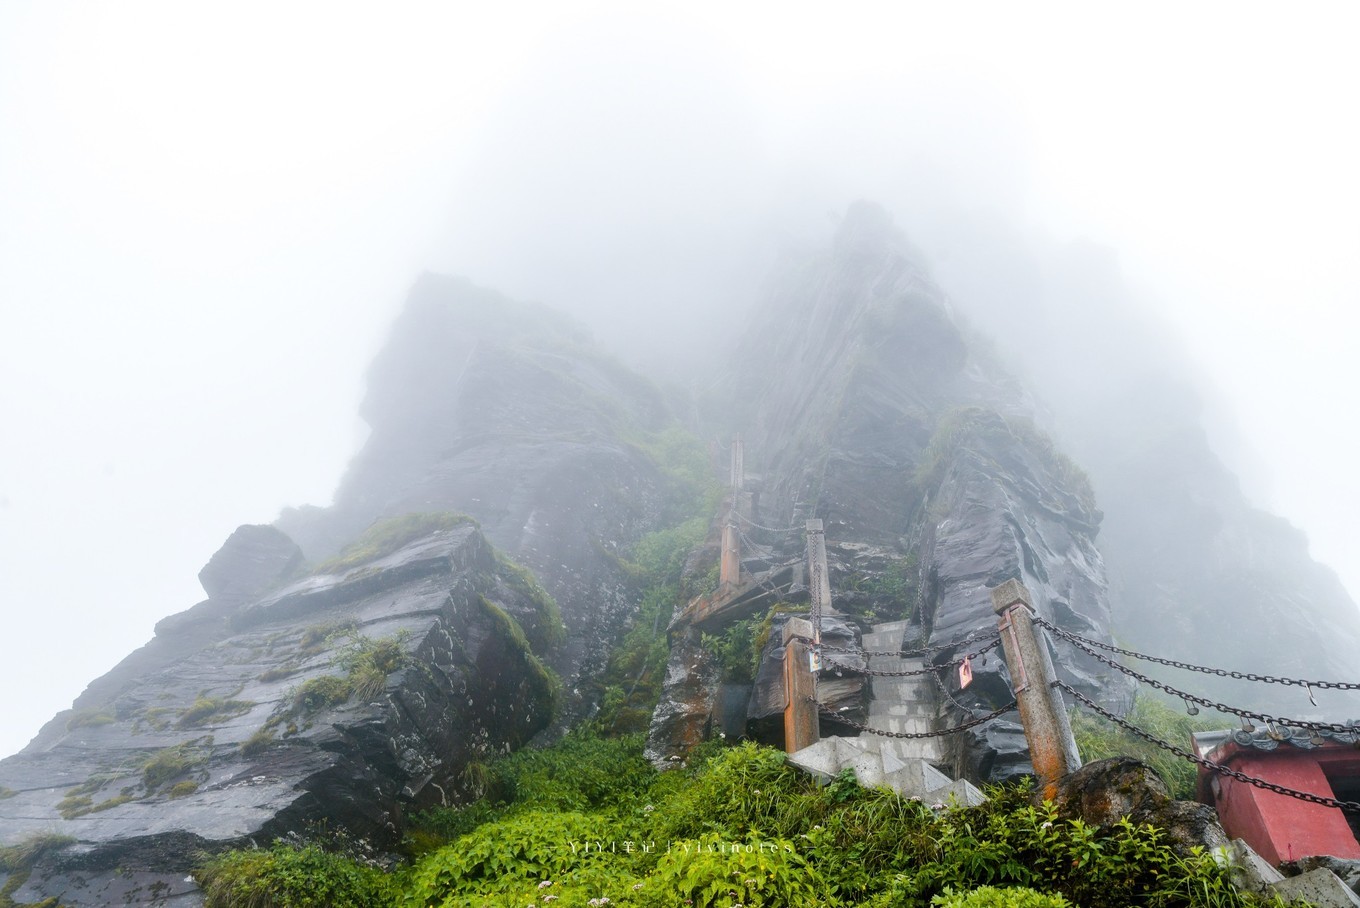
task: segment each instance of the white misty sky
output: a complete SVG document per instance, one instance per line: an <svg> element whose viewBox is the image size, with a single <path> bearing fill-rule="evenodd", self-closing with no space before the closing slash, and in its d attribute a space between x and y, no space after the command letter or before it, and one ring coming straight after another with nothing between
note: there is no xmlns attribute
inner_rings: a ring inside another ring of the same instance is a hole
<svg viewBox="0 0 1360 908"><path fill-rule="evenodd" d="M8 646L0 667L0 754L15 751L92 679L150 637L154 622L203 598L195 573L237 524L270 521L283 505L325 504L364 431L356 416L365 368L416 273L431 266L578 312L607 343L637 334L636 359L671 338L702 338L746 291L771 235L808 236L858 196L880 199L908 225L948 206L995 211L1052 242L1088 238L1117 248L1126 275L1144 287L1240 426L1255 497L1308 531L1316 554L1360 591L1354 403L1360 368L1351 352L1360 287L1357 8L1352 4L999 4L671 4L638 14L625 4L425 4L9 2L0 7L0 602Z"/></svg>

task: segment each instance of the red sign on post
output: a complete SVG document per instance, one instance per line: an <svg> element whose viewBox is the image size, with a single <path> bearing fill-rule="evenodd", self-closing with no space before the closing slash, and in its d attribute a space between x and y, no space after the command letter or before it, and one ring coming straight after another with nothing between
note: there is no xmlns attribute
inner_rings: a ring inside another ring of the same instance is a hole
<svg viewBox="0 0 1360 908"><path fill-rule="evenodd" d="M971 657L966 656L963 660L959 667L959 674L960 688L962 689L967 687L973 679L973 672L971 666Z"/></svg>

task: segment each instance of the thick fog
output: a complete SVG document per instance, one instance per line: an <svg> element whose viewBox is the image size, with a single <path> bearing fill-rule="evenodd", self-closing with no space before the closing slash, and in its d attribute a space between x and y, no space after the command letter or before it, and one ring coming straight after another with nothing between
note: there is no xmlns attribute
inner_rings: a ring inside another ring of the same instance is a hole
<svg viewBox="0 0 1360 908"><path fill-rule="evenodd" d="M1014 364L1063 387L1063 352L1092 332L1124 331L1123 354L1196 382L1219 453L1240 472L1250 497L1308 531L1314 552L1360 594L1358 439L1352 400L1360 365L1351 352L1360 293L1360 127L1353 113L1358 12L1342 3L1297 9L1142 3L1119 15L1081 4L681 5L643 15L626 4L509 4L475 14L467 4L292 4L74 3L14 0L0 7L0 594L7 650L0 664L0 754L15 751L89 682L151 636L154 622L203 598L195 574L237 524L271 521L284 505L325 504L365 431L357 416L365 369L419 271L434 268L572 311L624 360L673 377L694 376L732 334L780 250L816 247L855 198L885 205L968 315ZM1090 281L1055 283L1076 261ZM1100 376L1071 377L1095 394Z"/></svg>

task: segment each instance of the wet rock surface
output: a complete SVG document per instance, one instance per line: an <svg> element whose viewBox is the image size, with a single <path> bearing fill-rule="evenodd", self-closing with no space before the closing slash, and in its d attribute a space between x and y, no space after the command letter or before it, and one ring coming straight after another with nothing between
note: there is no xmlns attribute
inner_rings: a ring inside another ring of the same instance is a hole
<svg viewBox="0 0 1360 908"><path fill-rule="evenodd" d="M1207 805L1172 799L1165 784L1149 766L1131 758L1122 757L1096 761L1060 779L1054 803L1061 819L1080 819L1092 826L1108 826L1127 816L1135 824L1151 824L1165 831L1171 844L1184 854L1194 847L1209 849L1227 847L1229 843L1213 809ZM1036 792L1035 800L1042 800L1042 792Z"/></svg>
<svg viewBox="0 0 1360 908"><path fill-rule="evenodd" d="M500 559L476 527L466 525L428 535L341 573L309 576L226 610L193 608L78 700L78 708L57 716L28 749L0 763L0 784L18 793L0 801L0 841L13 842L48 832L72 836L76 842L43 858L15 897L24 902L56 897L65 905L193 903L197 897L183 880L202 853L269 840L322 820L385 847L398 840L405 812L445 802L466 762L515 749L547 725L553 710L553 684L525 642L545 620L544 605ZM388 647L375 675L363 676L364 654L380 644Z"/></svg>
<svg viewBox="0 0 1360 908"><path fill-rule="evenodd" d="M988 588L1014 577L1026 584L1041 615L1066 629L1101 640L1110 639L1110 608L1104 563L1096 543L1101 519L1087 479L1034 423L1035 405L979 339L957 322L946 299L918 264L882 209L864 203L852 208L828 251L799 263L773 284L768 300L733 359L725 399L737 400L748 469L762 477L757 524L794 528L813 516L824 521L834 604L859 626L904 618L912 623L902 642L908 648L937 647L931 662L942 665L978 647L997 631ZM997 780L1031 771L1023 735L1017 723L1001 720L955 738L949 773L975 781ZM939 725L946 728L1012 700L1004 660L996 655L974 663L974 683L961 692L951 672L942 672ZM1095 699L1118 709L1132 701L1132 683L1086 658L1066 652L1053 654L1060 676ZM800 533L774 534L753 527L749 534L784 557L798 557L803 542ZM664 695L662 709L674 714L683 706Z"/></svg>
<svg viewBox="0 0 1360 908"><path fill-rule="evenodd" d="M459 279L426 274L416 285L384 348L371 367L362 414L373 430L344 478L331 508L290 509L277 522L313 560L329 557L376 520L412 512L453 511L473 516L496 547L530 569L560 604L569 642L551 660L564 682L565 698L558 729L592 711L591 680L603 674L611 645L626 628L637 606L633 588L619 561L642 535L675 520L673 490L642 446L674 420L667 403L653 385L600 352L580 325L547 307L517 302Z"/></svg>

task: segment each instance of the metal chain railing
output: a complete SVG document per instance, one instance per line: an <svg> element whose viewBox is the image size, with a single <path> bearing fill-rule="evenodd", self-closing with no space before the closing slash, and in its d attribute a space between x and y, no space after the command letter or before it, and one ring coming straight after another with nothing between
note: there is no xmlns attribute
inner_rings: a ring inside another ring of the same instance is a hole
<svg viewBox="0 0 1360 908"><path fill-rule="evenodd" d="M1036 618L1034 622L1042 624L1057 636L1064 639L1097 660L1140 682L1165 692L1180 699L1243 718L1285 727L1305 729L1316 732L1353 733L1360 730L1351 725L1282 718L1239 708L1204 698L1181 690L1145 675L1101 654L1086 644L1094 642L1054 626L1048 622Z"/></svg>
<svg viewBox="0 0 1360 908"><path fill-rule="evenodd" d="M990 721L1015 709L1018 705L1014 700L1009 704L970 721L947 729L929 732L894 732L877 728L853 721L827 708L824 704L818 703L819 711L824 715L838 722L868 733L878 736L902 739L921 739L941 737L959 733ZM817 702L814 698L808 697L809 702Z"/></svg>
<svg viewBox="0 0 1360 908"><path fill-rule="evenodd" d="M852 666L832 658L827 659L828 663L857 674L879 677L909 677L920 676L956 667L973 658L983 656L1000 645L1002 641L999 637L977 651L958 658L950 662L927 666L921 669L895 671L877 670Z"/></svg>
<svg viewBox="0 0 1360 908"><path fill-rule="evenodd" d="M935 653L955 649L959 646L977 642L999 640L1000 636L999 632L979 637L971 633L962 639L949 643L935 644L913 650L877 651L870 651L852 647L839 647L823 645L823 651L868 657L873 656L883 656L903 658L915 658L929 656Z"/></svg>
<svg viewBox="0 0 1360 908"><path fill-rule="evenodd" d="M1088 708L1121 727L1154 745L1213 772L1230 777L1255 787L1319 805L1360 812L1360 802L1343 801L1293 789L1250 776L1226 766L1211 761L1164 741L1137 727L1100 706L1067 683L1060 680L1053 682L1056 687L1071 695Z"/></svg>
<svg viewBox="0 0 1360 908"><path fill-rule="evenodd" d="M1248 681L1298 686L1310 689L1360 690L1360 682L1335 682L1294 679L1208 667L1149 655L1082 637L1062 629L1036 614L1033 618L1034 622L1067 639L1078 640L1107 651L1168 666L1195 672Z"/></svg>
<svg viewBox="0 0 1360 908"><path fill-rule="evenodd" d="M803 532L806 527L799 527L775 528L762 525L752 520L734 509L733 512L737 517L751 527L773 533L784 533Z"/></svg>

